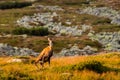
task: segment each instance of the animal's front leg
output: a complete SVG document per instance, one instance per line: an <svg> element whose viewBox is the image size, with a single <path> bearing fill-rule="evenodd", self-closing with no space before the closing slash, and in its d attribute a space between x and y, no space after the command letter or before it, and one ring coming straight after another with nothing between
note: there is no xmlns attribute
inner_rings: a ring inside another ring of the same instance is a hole
<svg viewBox="0 0 120 80"><path fill-rule="evenodd" d="M35 66L36 66L38 70L39 68L37 64L39 62L35 62Z"/></svg>

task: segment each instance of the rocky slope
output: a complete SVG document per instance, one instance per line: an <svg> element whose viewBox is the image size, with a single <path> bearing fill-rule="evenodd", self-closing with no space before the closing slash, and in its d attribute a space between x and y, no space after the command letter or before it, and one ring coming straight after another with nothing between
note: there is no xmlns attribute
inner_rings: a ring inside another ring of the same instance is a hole
<svg viewBox="0 0 120 80"><path fill-rule="evenodd" d="M54 21L54 17L57 17L59 21L60 16L55 12L51 13L39 13L35 14L32 16L25 16L18 20L17 21L18 25L23 26L27 28L39 27L43 26L41 27L47 27L48 28L50 32L56 33L58 35L65 34L63 35L77 36L81 36L83 32L84 32L91 29L92 27L89 25L84 25L86 24L82 25L81 24L82 29L78 29L78 28L77 24L76 26L65 26L60 23L62 22L58 22L58 23ZM71 24L71 22L66 22L66 24ZM49 8L51 8L50 6Z"/></svg>
<svg viewBox="0 0 120 80"><path fill-rule="evenodd" d="M28 48L23 48L13 47L7 44L0 43L0 56L24 56L35 55L35 56L39 53L37 53L32 50Z"/></svg>
<svg viewBox="0 0 120 80"><path fill-rule="evenodd" d="M111 24L115 24L120 25L120 12L107 7L97 7L93 8L95 7L91 8L93 7L90 7L86 8L82 10L78 11L78 13L82 14L86 14L84 13L97 16L101 17L105 17L111 19Z"/></svg>
<svg viewBox="0 0 120 80"><path fill-rule="evenodd" d="M120 51L120 34L119 30L120 24L120 18L119 1L117 0L92 0L79 1L77 4L77 1L71 1L72 2L64 1L62 5L59 5L59 2L63 2L62 1L58 1L58 3L55 3L57 5L51 5L45 4L45 1L39 1L31 6L24 9L31 9L36 11L37 12L27 15L25 15L21 17L15 21L13 22L17 22L14 24L18 26L15 27L21 27L30 28L43 27L48 28L49 32L53 33L52 38L56 37L62 39L59 37L64 36L62 37L67 38L71 37L76 38L76 42L71 44L74 46L70 46L69 49L65 47L59 52L60 56L65 56L84 55L89 55L93 54L98 51L98 50L92 42L97 41L101 44L102 44L102 46L101 50L114 51ZM32 50L27 48L23 48L13 47L9 45L2 43L0 45L0 51L2 56L5 52L8 55L19 55L24 56L28 55L33 54L37 55L37 53ZM84 41L87 40L84 46L77 41L78 40ZM98 33L96 29L100 29L102 28L98 28L101 27L103 28L101 29L106 29L106 30L106 31L98 30L100 31ZM5 37L10 37L9 35L5 36L0 36L1 39ZM107 30L109 27L106 26L112 26L110 27L112 31L108 31ZM16 17L18 13L14 13L14 14ZM117 25L116 31L114 31L114 29ZM46 0L46 2L52 2L47 0ZM79 46L78 45L82 45L82 48ZM95 23L95 20L97 24L92 24ZM39 2L43 2L44 3L39 3ZM68 41L68 45L70 44ZM73 45L76 44L78 44L77 45ZM63 45L65 44L60 44ZM116 4L116 8L115 6ZM91 44L90 42L91 40Z"/></svg>

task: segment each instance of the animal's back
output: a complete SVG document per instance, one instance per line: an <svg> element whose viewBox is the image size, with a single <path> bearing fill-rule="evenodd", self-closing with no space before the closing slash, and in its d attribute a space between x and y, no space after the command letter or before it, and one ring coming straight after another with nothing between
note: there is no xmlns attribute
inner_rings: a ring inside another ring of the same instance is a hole
<svg viewBox="0 0 120 80"><path fill-rule="evenodd" d="M39 55L37 59L37 61L39 60L43 60L42 59L43 56L47 58L49 58L53 55L53 51L51 47L49 46L45 48L44 48L40 54Z"/></svg>

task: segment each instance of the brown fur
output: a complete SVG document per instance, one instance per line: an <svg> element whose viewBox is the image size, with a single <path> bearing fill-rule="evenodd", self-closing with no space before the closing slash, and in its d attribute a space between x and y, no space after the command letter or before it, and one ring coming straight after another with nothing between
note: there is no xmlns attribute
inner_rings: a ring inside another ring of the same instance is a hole
<svg viewBox="0 0 120 80"><path fill-rule="evenodd" d="M43 52L40 53L35 61L35 65L36 65L38 69L37 63L40 63L43 68L45 62L48 62L50 66L50 58L52 57L53 53L52 45L52 41L48 38L49 44L49 46L48 46L41 51Z"/></svg>

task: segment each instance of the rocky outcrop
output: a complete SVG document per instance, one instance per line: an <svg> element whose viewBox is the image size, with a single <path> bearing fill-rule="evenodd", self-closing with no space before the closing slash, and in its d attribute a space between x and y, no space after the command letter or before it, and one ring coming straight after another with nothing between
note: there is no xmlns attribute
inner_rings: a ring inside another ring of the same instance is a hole
<svg viewBox="0 0 120 80"><path fill-rule="evenodd" d="M39 53L37 53L32 50L28 48L23 48L13 47L7 44L0 43L0 55L3 56L1 55L10 56L22 56L35 55L35 56Z"/></svg>
<svg viewBox="0 0 120 80"><path fill-rule="evenodd" d="M56 22L54 21L54 17L57 17L59 21L60 16L55 12L52 13L39 13L35 14L32 16L25 16L18 20L17 21L18 25L28 28L36 27L40 26L39 27L41 26L46 27L50 30L49 31L54 33L58 35L62 35L62 34L66 35L75 36L81 36L83 32L84 32L92 28L91 26L87 25L81 25L82 29L79 29L78 26L65 26L60 23L62 22Z"/></svg>
<svg viewBox="0 0 120 80"><path fill-rule="evenodd" d="M30 56L31 55L36 56L40 53L35 52L32 50L27 48L23 48L13 47L7 44L0 43L0 56ZM56 54L54 54L54 57L67 56L83 55L91 55L95 53L96 51L97 53L97 49L95 48L93 48L89 46L84 47L83 49L78 49L80 48L76 45L73 46L69 49L63 48L65 49L62 49L60 53ZM18 59L14 59L7 62L21 62L25 60Z"/></svg>
<svg viewBox="0 0 120 80"><path fill-rule="evenodd" d="M77 11L77 13L82 14L87 14L94 15L100 17L105 17L111 19L111 24L115 24L120 25L120 12L107 7L90 7L86 8L82 10Z"/></svg>
<svg viewBox="0 0 120 80"><path fill-rule="evenodd" d="M60 53L59 52L59 56L69 56L82 55L91 55L95 53L96 51L97 53L97 49L95 48L93 48L89 46L84 47L83 49L78 49L80 48L76 45L73 46L69 49L65 49L67 48L62 49Z"/></svg>
<svg viewBox="0 0 120 80"><path fill-rule="evenodd" d="M96 34L92 32L91 32L87 35L91 38L89 39L96 40L102 44L105 50L114 51L120 51L120 32L101 32Z"/></svg>
<svg viewBox="0 0 120 80"><path fill-rule="evenodd" d="M57 6L46 6L42 5L38 5L34 7L38 10L44 9L42 10L44 10L57 11L64 11L64 9L63 9L59 6L55 5Z"/></svg>

